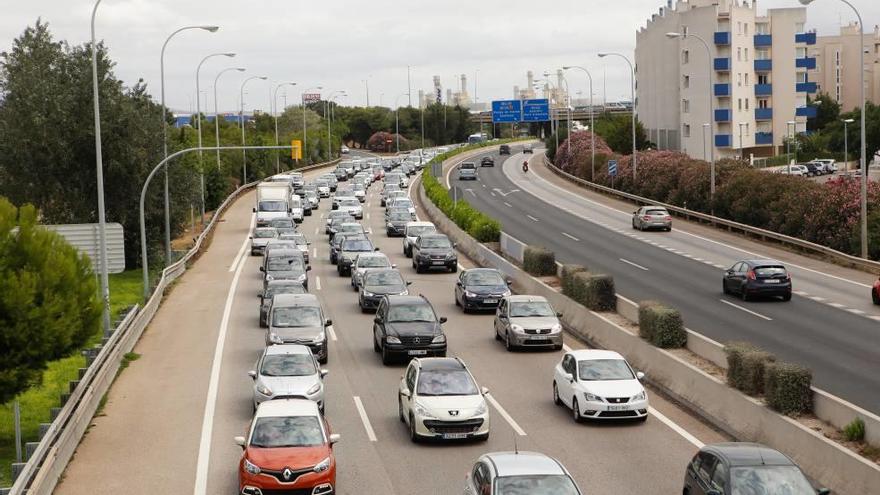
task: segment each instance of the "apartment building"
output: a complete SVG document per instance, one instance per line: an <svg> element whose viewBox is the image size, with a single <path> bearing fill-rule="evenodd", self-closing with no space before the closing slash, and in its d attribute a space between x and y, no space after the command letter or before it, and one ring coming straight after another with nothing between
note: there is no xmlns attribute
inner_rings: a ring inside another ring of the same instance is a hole
<svg viewBox="0 0 880 495"><path fill-rule="evenodd" d="M876 26L864 34L861 45L865 53L865 64L864 71L860 71L859 44L859 27L857 22L841 27L838 35L818 36L815 46L809 48L810 55L816 59L816 67L808 72L810 80L816 81L819 92L827 93L839 103L845 112L861 106L859 80L864 81L867 100L876 103L880 103L880 27Z"/></svg>
<svg viewBox="0 0 880 495"><path fill-rule="evenodd" d="M637 32L635 54L637 87L636 110L652 141L661 149L680 150L695 158L708 158L713 146L716 158L740 156L770 157L784 150L785 137L797 132L806 132L806 120L815 116L815 108L807 107L807 96L816 92L816 83L810 81L807 71L815 68L816 60L806 52L816 41L815 33L805 31L806 8L771 9L760 15L754 2L738 0L693 0L674 3L670 0ZM680 33L685 36L670 38L666 33ZM714 143L710 137L710 125L714 132Z"/></svg>

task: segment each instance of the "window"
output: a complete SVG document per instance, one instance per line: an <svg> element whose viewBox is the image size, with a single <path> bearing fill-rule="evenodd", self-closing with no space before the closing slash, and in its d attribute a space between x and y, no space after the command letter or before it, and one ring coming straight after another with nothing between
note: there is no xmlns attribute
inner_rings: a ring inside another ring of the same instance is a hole
<svg viewBox="0 0 880 495"><path fill-rule="evenodd" d="M737 61L741 61L742 59L742 49L743 48L739 47L737 49Z"/></svg>
<svg viewBox="0 0 880 495"><path fill-rule="evenodd" d="M683 78L683 88L689 88L690 84L690 77L687 75L686 74Z"/></svg>
<svg viewBox="0 0 880 495"><path fill-rule="evenodd" d="M740 87L742 86L742 73L737 73L737 86Z"/></svg>
<svg viewBox="0 0 880 495"><path fill-rule="evenodd" d="M749 59L749 54L747 46L745 49L744 47L744 59L747 63Z"/></svg>
<svg viewBox="0 0 880 495"><path fill-rule="evenodd" d="M770 59L770 53L768 49L756 49L755 54L755 59L758 60L765 60Z"/></svg>
<svg viewBox="0 0 880 495"><path fill-rule="evenodd" d="M758 108L764 109L769 108L770 108L768 99L759 99L758 102Z"/></svg>
<svg viewBox="0 0 880 495"><path fill-rule="evenodd" d="M756 23L755 32L757 34L770 34L770 28L768 23Z"/></svg>
<svg viewBox="0 0 880 495"><path fill-rule="evenodd" d="M689 63L689 50L682 50L682 63L685 64Z"/></svg>
<svg viewBox="0 0 880 495"><path fill-rule="evenodd" d="M737 34L742 34L742 22L737 22Z"/></svg>
<svg viewBox="0 0 880 495"><path fill-rule="evenodd" d="M699 454L701 458L697 474L706 485L710 484L711 474L716 462L716 458L711 454L704 452Z"/></svg>
<svg viewBox="0 0 880 495"><path fill-rule="evenodd" d="M742 100L740 97L738 100L738 110L741 111L742 111L743 107L742 104Z"/></svg>
<svg viewBox="0 0 880 495"><path fill-rule="evenodd" d="M744 23L743 25L743 29L744 33L743 34L747 36L748 35L749 27L748 23Z"/></svg>
<svg viewBox="0 0 880 495"><path fill-rule="evenodd" d="M808 82L807 76L807 72L796 73L796 82L799 83L804 83Z"/></svg>
<svg viewBox="0 0 880 495"><path fill-rule="evenodd" d="M683 127L683 136L687 138L690 137L690 125L688 124L684 124Z"/></svg>
<svg viewBox="0 0 880 495"><path fill-rule="evenodd" d="M757 84L769 84L769 79L768 75L764 74L758 74Z"/></svg>
<svg viewBox="0 0 880 495"><path fill-rule="evenodd" d="M745 81L745 85L748 86L749 86L749 73L745 73L744 77Z"/></svg>
<svg viewBox="0 0 880 495"><path fill-rule="evenodd" d="M796 58L805 58L807 55L807 51L805 47L797 47L796 50Z"/></svg>
<svg viewBox="0 0 880 495"><path fill-rule="evenodd" d="M681 29L682 34L683 34L686 36L688 33L688 27L687 25L683 25Z"/></svg>
<svg viewBox="0 0 880 495"><path fill-rule="evenodd" d="M683 99L682 102L682 112L685 113L689 113L689 100L685 99Z"/></svg>
<svg viewBox="0 0 880 495"><path fill-rule="evenodd" d="M803 33L805 28L805 23L801 22L799 22L795 24L795 29L796 33Z"/></svg>
<svg viewBox="0 0 880 495"><path fill-rule="evenodd" d="M748 111L749 109L749 98L746 98L745 101L745 110Z"/></svg>
<svg viewBox="0 0 880 495"><path fill-rule="evenodd" d="M717 462L714 470L712 475L711 484L711 488L715 489L722 495L724 495L726 491L727 467L723 462Z"/></svg>

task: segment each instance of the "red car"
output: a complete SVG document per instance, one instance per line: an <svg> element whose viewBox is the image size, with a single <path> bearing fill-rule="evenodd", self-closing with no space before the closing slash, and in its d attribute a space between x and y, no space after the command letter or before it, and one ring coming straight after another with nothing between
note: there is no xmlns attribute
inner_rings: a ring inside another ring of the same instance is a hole
<svg viewBox="0 0 880 495"><path fill-rule="evenodd" d="M266 493L308 493L314 495L335 494L336 468L333 446L341 437L337 434L331 434L329 426L319 411L317 403L307 399L281 399L261 403L249 428L247 437L236 437L235 441L244 449L239 465L239 495L262 495Z"/></svg>
<svg viewBox="0 0 880 495"><path fill-rule="evenodd" d="M872 295L873 303L876 305L880 305L880 278L878 278L878 280L873 284L872 291Z"/></svg>

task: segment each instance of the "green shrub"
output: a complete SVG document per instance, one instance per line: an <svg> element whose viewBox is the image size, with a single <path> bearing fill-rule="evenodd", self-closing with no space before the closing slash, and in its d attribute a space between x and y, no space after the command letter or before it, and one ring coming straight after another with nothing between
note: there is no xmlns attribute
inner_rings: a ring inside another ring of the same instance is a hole
<svg viewBox="0 0 880 495"><path fill-rule="evenodd" d="M758 396L764 393L765 378L767 365L776 361L776 357L772 354L763 350L757 349L744 352L741 356L742 364L741 369L740 390L749 395Z"/></svg>
<svg viewBox="0 0 880 495"><path fill-rule="evenodd" d="M843 435L846 440L849 441L859 442L864 440L865 432L865 422L860 418L856 418L843 428Z"/></svg>
<svg viewBox="0 0 880 495"><path fill-rule="evenodd" d="M653 345L662 348L676 348L685 347L687 340L687 333L684 327L682 316L679 311L656 301L645 301L639 304L639 335Z"/></svg>
<svg viewBox="0 0 880 495"><path fill-rule="evenodd" d="M807 413L812 410L811 370L796 364L781 362L770 362L765 366L765 397L768 405L775 410L783 414L796 415Z"/></svg>
<svg viewBox="0 0 880 495"><path fill-rule="evenodd" d="M497 242L500 238L501 227L500 223L477 210L466 201L461 199L455 203L449 196L448 191L431 174L423 173L421 177L426 196L446 216L480 242Z"/></svg>
<svg viewBox="0 0 880 495"><path fill-rule="evenodd" d="M563 294L579 302L581 296L577 292L573 277L574 274L588 271L587 268L581 265L571 264L565 264L561 270L561 282Z"/></svg>
<svg viewBox="0 0 880 495"><path fill-rule="evenodd" d="M571 275L571 290L575 297L573 297L577 302L594 311L612 311L616 309L616 294L613 279L610 275L598 274L594 274L584 271Z"/></svg>
<svg viewBox="0 0 880 495"><path fill-rule="evenodd" d="M500 238L501 226L499 222L484 215L480 215L472 224L468 232L473 237L480 242L496 242Z"/></svg>
<svg viewBox="0 0 880 495"><path fill-rule="evenodd" d="M523 265L526 272L536 276L550 276L557 274L557 266L555 260L555 254L551 251L543 247L535 246L527 246L524 253Z"/></svg>
<svg viewBox="0 0 880 495"><path fill-rule="evenodd" d="M747 342L730 342L725 345L724 350L727 360L727 371L726 375L728 385L732 387L740 390L744 387L743 382L743 378L744 374L742 370L743 366L743 355L749 352L759 350L756 346Z"/></svg>

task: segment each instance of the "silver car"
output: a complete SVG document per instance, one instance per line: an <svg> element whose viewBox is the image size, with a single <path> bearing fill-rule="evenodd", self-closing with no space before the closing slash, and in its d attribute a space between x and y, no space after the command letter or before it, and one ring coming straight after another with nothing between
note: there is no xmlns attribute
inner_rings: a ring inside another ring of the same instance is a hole
<svg viewBox="0 0 880 495"><path fill-rule="evenodd" d="M396 264L392 264L386 255L378 252L365 252L357 255L352 264L351 271L351 285L354 291L358 291L363 279L364 273L369 269L379 269L396 268Z"/></svg>
<svg viewBox="0 0 880 495"><path fill-rule="evenodd" d="M505 494L526 494L581 495L580 491L567 469L557 460L541 453L521 451L517 452L504 452L488 453L481 456L466 474L464 491L464 495Z"/></svg>
<svg viewBox="0 0 880 495"><path fill-rule="evenodd" d="M503 341L508 352L520 347L551 347L556 350L562 349L563 340L562 326L558 318L563 315L554 311L550 304L544 297L525 295L512 295L503 298L497 308L494 323L495 336L496 340Z"/></svg>
<svg viewBox="0 0 880 495"><path fill-rule="evenodd" d="M316 402L322 415L324 411L324 387L323 378L328 374L327 370L320 368L315 357L309 347L302 345L291 344L270 346L265 348L262 355L256 363L255 368L247 373L254 380L253 391L253 398L254 410L263 402L268 400L292 398L305 398Z"/></svg>
<svg viewBox="0 0 880 495"><path fill-rule="evenodd" d="M361 205L359 200L354 197L347 197L345 198L339 198L337 211L347 212L352 215L355 219L363 219L363 208Z"/></svg>
<svg viewBox="0 0 880 495"><path fill-rule="evenodd" d="M639 230L654 229L659 229L671 231L672 225L672 218L668 211L663 207L653 206L644 206L633 212L632 223L632 227Z"/></svg>
<svg viewBox="0 0 880 495"><path fill-rule="evenodd" d="M251 255L259 255L263 253L270 240L278 237L278 231L272 227L259 227L254 229L253 233L250 237L251 241Z"/></svg>
<svg viewBox="0 0 880 495"><path fill-rule="evenodd" d="M308 346L323 365L328 361L328 341L325 329L332 324L331 320L324 318L325 313L317 297L312 294L281 294L274 297L268 320L269 325L266 334L266 345L281 344L300 344Z"/></svg>

